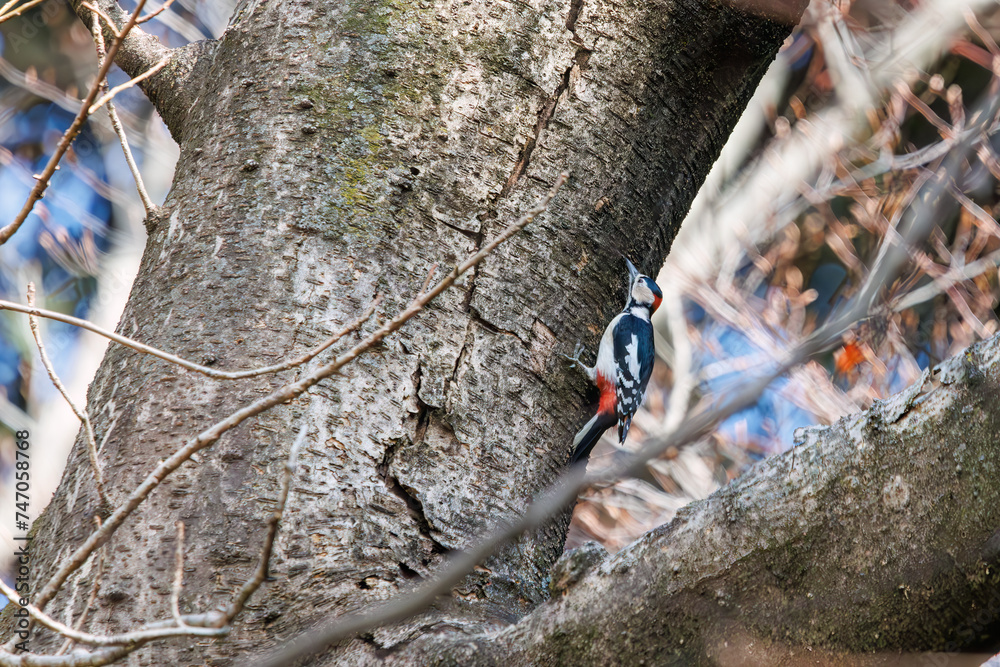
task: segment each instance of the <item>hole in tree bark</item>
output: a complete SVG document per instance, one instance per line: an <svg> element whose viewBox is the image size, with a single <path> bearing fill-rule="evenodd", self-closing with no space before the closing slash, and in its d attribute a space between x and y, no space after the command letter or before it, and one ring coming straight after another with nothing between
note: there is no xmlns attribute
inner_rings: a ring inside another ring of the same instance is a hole
<svg viewBox="0 0 1000 667"><path fill-rule="evenodd" d="M399 561L398 565L401 573L404 578L409 579L422 579L419 573L414 570L404 563Z"/></svg>

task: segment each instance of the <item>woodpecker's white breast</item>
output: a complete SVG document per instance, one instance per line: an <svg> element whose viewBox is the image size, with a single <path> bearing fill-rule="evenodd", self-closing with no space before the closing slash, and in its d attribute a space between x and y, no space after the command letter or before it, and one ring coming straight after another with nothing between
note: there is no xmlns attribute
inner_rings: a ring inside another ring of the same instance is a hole
<svg viewBox="0 0 1000 667"><path fill-rule="evenodd" d="M607 378L614 380L617 375L617 369L614 354L614 330L618 323L625 314L621 313L611 320L606 328L599 345L597 359L595 365L595 370L600 374Z"/></svg>
<svg viewBox="0 0 1000 667"><path fill-rule="evenodd" d="M628 311L631 315L640 319L644 321L649 322L649 308L642 306L634 306Z"/></svg>

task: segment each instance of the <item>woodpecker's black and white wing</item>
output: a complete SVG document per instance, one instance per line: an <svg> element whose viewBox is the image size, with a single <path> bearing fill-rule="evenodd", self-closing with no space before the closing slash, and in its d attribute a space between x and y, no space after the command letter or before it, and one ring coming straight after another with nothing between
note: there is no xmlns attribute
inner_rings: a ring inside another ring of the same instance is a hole
<svg viewBox="0 0 1000 667"><path fill-rule="evenodd" d="M631 423L631 419L643 402L645 390L651 375L654 360L653 333L652 326L648 319L626 312L617 321L613 337L616 375L617 406L619 433L619 442L624 442Z"/></svg>

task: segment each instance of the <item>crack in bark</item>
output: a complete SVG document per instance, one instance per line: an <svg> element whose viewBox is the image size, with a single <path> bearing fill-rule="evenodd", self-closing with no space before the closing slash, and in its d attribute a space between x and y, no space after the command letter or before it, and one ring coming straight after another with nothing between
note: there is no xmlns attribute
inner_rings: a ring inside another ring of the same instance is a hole
<svg viewBox="0 0 1000 667"><path fill-rule="evenodd" d="M554 114L560 99L570 89L573 71L586 69L592 50L585 47L582 40L576 32L576 25L584 5L584 0L572 0L566 22L566 27L573 35L570 43L577 47L569 67L564 71L560 82L552 94L545 99L538 113L533 135L526 140L511 174L502 189L498 198L501 199L509 195L529 166L532 154L542 133L547 127Z"/></svg>
<svg viewBox="0 0 1000 667"><path fill-rule="evenodd" d="M576 31L576 23L582 11L584 3L584 0L572 0L569 12L567 16L566 24L566 29L573 33L574 37L578 38Z"/></svg>
<svg viewBox="0 0 1000 667"><path fill-rule="evenodd" d="M404 502L411 517L416 523L419 533L431 543L431 554L447 553L449 549L434 538L429 520L424 511L422 503L412 490L404 486L391 471L391 463L400 445L392 444L386 448L382 459L376 467L376 472L388 491ZM412 443L417 444L423 442L430 419L429 408L419 397L419 391L421 370L418 362L414 375L415 396L418 406L417 425ZM409 572L416 572L402 561L399 565L403 575L407 577ZM429 564L430 557L422 559L423 566Z"/></svg>
<svg viewBox="0 0 1000 667"><path fill-rule="evenodd" d="M373 633L368 632L357 635L358 639L363 643L371 647L373 656L379 659L385 659L399 648L405 642L387 647L378 641Z"/></svg>
<svg viewBox="0 0 1000 667"><path fill-rule="evenodd" d="M407 487L403 486L395 476L387 472L383 478L383 482L388 490L405 503L411 516L415 521L421 535L431 543L431 554L441 554L446 553L450 550L433 537L430 524L424 512L422 503ZM430 562L430 558L426 558L421 561L426 567ZM400 563L402 572L404 566L409 567L404 563Z"/></svg>
<svg viewBox="0 0 1000 667"><path fill-rule="evenodd" d="M468 287L465 295L463 299L463 310L467 313L471 311L471 304L476 285L476 279L478 275L479 265L472 269L468 279ZM480 224L479 231L468 236L473 240L474 252L478 252L481 248L486 237L485 228L487 219L481 219Z"/></svg>
<svg viewBox="0 0 1000 667"><path fill-rule="evenodd" d="M477 252L482 241L483 235L481 231L474 231L463 228L441 219L434 220L474 241L476 246L476 250Z"/></svg>
<svg viewBox="0 0 1000 667"><path fill-rule="evenodd" d="M471 327L467 327L466 341L462 346L456 360L451 377L446 383L445 390L446 394L452 382L456 382L460 367L466 356L469 344L468 339L468 334ZM469 321L471 326L472 319L471 316Z"/></svg>
<svg viewBox="0 0 1000 667"><path fill-rule="evenodd" d="M417 404L418 411L416 416L417 422L414 435L412 442L415 445L421 444L424 440L429 422L429 407L420 397L419 392L421 387L422 375L422 371L418 356L417 365L412 378L414 389L414 398Z"/></svg>
<svg viewBox="0 0 1000 667"><path fill-rule="evenodd" d="M460 367L471 341L471 329L475 316L475 312L471 304L474 294L479 267L477 265L469 275L467 289L462 302L462 308L468 315L463 344L457 356L451 377L446 379L443 392L446 396L445 403L446 403L451 383L457 379ZM475 252L480 249L485 239L485 229L486 220L481 220L480 230L474 234L468 234L473 240Z"/></svg>
<svg viewBox="0 0 1000 667"><path fill-rule="evenodd" d="M478 324L491 333L496 334L500 334L514 337L525 347L529 346L528 340L526 341L514 331L502 328L490 322L476 309L472 307L470 314L472 321Z"/></svg>

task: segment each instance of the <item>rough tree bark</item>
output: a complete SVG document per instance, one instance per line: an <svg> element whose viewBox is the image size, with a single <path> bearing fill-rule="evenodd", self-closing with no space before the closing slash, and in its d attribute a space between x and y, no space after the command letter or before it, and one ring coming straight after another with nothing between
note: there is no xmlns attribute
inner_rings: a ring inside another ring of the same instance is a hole
<svg viewBox="0 0 1000 667"><path fill-rule="evenodd" d="M296 402L241 426L172 476L112 540L94 631L116 632L148 619L167 618L176 518L188 526L184 611L209 609L245 579L253 566L288 446L302 420L311 426L268 583L229 640L206 645L162 644L131 656L130 664L229 664L263 652L321 621L383 600L434 572L446 551L460 548L504 518L516 516L563 467L587 400L585 383L557 356L582 336L591 344L621 303L622 252L650 271L661 264L677 226L731 127L790 28L786 17L751 14L712 0L477 2L447 0L386 2L242 2L222 39L181 48L146 88L182 149L174 187L160 215L147 221L149 236L140 271L118 331L220 369L237 370L272 363L310 347L357 316L380 290L387 295L382 311L392 314L418 290L433 263L454 264L526 209L564 168L573 176L547 214L382 348ZM610 656L645 658L667 649L684 659L710 654L706 636L691 628L719 605L755 616L746 631L802 642L836 642L837 608L795 597L810 592L811 558L838 540L814 531L831 530L842 515L811 492L796 492L800 474L842 502L877 502L890 473L841 481L805 455L788 476L751 476L684 520L651 534L548 605L548 572L562 550L567 516L505 548L420 619L343 644L328 654L328 663L354 664L387 657L417 664L478 654L481 660L531 664L554 658L604 662ZM218 383L112 345L90 390L89 404L99 442L111 430L101 456L113 505L188 436L281 383L279 379ZM97 500L85 447L78 442L56 497L34 528L38 581L91 530L90 516L108 512ZM136 75L166 53L138 35L121 51L120 65ZM48 609L57 617L84 604L95 571L87 568ZM882 584L893 578L846 555L841 573L826 572L816 589L864 575ZM880 587L871 627L902 611L885 599L925 593ZM875 638L843 639L852 648L901 645L902 625ZM881 427L871 455L903 465ZM818 625L806 627L777 613L792 604L810 612ZM831 513L793 532L795 502L808 513ZM785 501L781 517L764 511L774 497ZM928 499L926 518L952 501ZM915 497L920 479L903 477L901 485ZM630 593L649 585L649 594L635 607Z"/></svg>
<svg viewBox="0 0 1000 667"><path fill-rule="evenodd" d="M611 558L584 548L568 553L553 571L553 599L516 624L458 642L452 637L425 637L403 649L413 665L450 656L458 664L525 665L601 664L846 665L907 664L934 665L981 664L983 657L964 662L954 654L961 649L995 653L1000 625L1000 461L995 440L1000 428L1000 335L924 373L921 380L895 396L831 426L803 430L796 449L767 460L709 498L683 509L672 523L653 530Z"/></svg>

